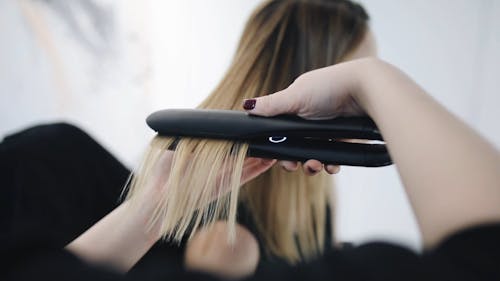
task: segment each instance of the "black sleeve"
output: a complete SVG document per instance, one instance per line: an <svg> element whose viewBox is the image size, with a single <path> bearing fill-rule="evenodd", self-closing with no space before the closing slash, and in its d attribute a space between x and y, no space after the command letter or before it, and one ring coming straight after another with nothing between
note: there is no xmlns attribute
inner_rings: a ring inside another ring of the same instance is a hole
<svg viewBox="0 0 500 281"><path fill-rule="evenodd" d="M40 226L39 232L49 229L58 236L60 245L64 245L71 241L119 205L120 194L131 172L89 135L77 127L63 123L50 124L35 126L8 136L0 143L0 177L2 181L0 188L0 215L1 233L28 227Z"/></svg>
<svg viewBox="0 0 500 281"><path fill-rule="evenodd" d="M346 250L331 252L318 261L293 267L282 267L262 268L250 280L415 280L500 280L500 224L473 228L453 235L433 251L418 255L411 251L397 246L384 243L372 243ZM93 280L213 280L211 276L182 271L180 267L158 263L148 274L136 275L132 274L122 275L108 268L87 264L66 251L51 245L49 238L25 232L9 240L2 239L2 257L4 270L1 271L0 280L72 280L76 281Z"/></svg>
<svg viewBox="0 0 500 281"><path fill-rule="evenodd" d="M85 262L66 250L60 248L59 243L52 234L41 234L33 232L26 228L22 232L14 233L10 236L2 235L0 238L0 259L2 262L0 268L0 280L4 281L22 281L45 280L56 281L60 280L83 281L122 281L134 281L185 280L214 280L211 276L192 272L188 272L178 265L170 265L167 260L156 260L156 264L150 266L148 271L144 271L130 272L126 274L120 273L112 268L101 265L91 264Z"/></svg>
<svg viewBox="0 0 500 281"><path fill-rule="evenodd" d="M83 280L93 272L94 266L89 267L62 249L67 244L119 205L120 194L131 172L102 146L81 129L66 123L57 123L31 127L6 137L0 144L0 221L0 256L18 273L33 274L50 279L40 270L57 272L56 268L62 267L67 274L71 273L70 268L74 269L75 280ZM162 262L163 268L182 268L183 248L173 243L158 242L134 267L129 275L147 275ZM11 268L5 263L0 263L0 268ZM1 275L7 270L0 270Z"/></svg>
<svg viewBox="0 0 500 281"><path fill-rule="evenodd" d="M453 235L432 252L425 253L423 257L424 262L431 272L441 271L444 277L455 277L455 280L500 280L500 224L490 224L467 229Z"/></svg>
<svg viewBox="0 0 500 281"><path fill-rule="evenodd" d="M89 266L68 252L60 249L57 241L53 241L52 237L33 233L20 232L8 237L4 235L1 240L2 246L1 256L2 264L2 269L0 273L0 280L18 281L31 280L73 280L77 281L84 280L125 280L124 277L113 271L108 269Z"/></svg>
<svg viewBox="0 0 500 281"><path fill-rule="evenodd" d="M352 280L378 280L382 281L397 280L451 280L455 281L466 280L500 280L500 224L492 224L471 228L452 235L432 251L420 255L408 249L385 243L371 243L345 250L332 251L319 260L307 264L303 264L293 267L275 267L262 268L250 279L255 280Z"/></svg>

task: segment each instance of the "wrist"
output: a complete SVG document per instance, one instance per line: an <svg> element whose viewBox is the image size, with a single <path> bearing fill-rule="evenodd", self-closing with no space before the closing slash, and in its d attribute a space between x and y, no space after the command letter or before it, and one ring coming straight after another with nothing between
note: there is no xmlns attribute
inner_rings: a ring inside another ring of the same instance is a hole
<svg viewBox="0 0 500 281"><path fill-rule="evenodd" d="M364 112L376 121L377 121L379 112L383 112L379 108L385 108L393 101L393 97L388 97L395 92L390 90L393 88L388 86L397 86L404 79L406 83L406 76L398 69L392 65L378 58L366 58L358 61L353 70L352 76L354 77L353 88L351 92L354 99L358 106L360 106Z"/></svg>
<svg viewBox="0 0 500 281"><path fill-rule="evenodd" d="M374 79L377 80L378 78L373 77L378 75L377 68L381 61L376 58L364 58L354 62L350 70L349 76L351 77L352 81L350 92L353 99L356 104L365 112L370 116L374 115L373 114L372 109L372 103L371 96L373 92L370 85L371 84L370 80Z"/></svg>

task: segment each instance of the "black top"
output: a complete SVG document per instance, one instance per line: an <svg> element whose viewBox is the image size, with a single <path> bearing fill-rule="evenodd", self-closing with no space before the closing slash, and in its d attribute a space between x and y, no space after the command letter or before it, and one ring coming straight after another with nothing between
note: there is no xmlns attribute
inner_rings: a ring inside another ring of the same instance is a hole
<svg viewBox="0 0 500 281"><path fill-rule="evenodd" d="M433 251L420 255L400 247L383 243L370 243L347 250L332 251L319 260L311 263L292 267L283 266L268 268L261 268L250 280L455 280L500 280L500 225L490 225L467 230L452 236ZM8 241L2 240L2 245L8 249L2 251L2 269L0 280L129 280L213 280L211 276L182 271L181 267L169 264L167 260L157 259L148 264L148 268L139 272L133 270L128 275L121 275L110 269L87 264L66 251L62 250L50 237L24 233Z"/></svg>
<svg viewBox="0 0 500 281"><path fill-rule="evenodd" d="M0 248L0 280L213 280L212 276L191 272L185 272L182 268L182 249L159 241L128 274L123 275L110 268L86 263L62 248L119 204L117 199L129 171L93 140L77 128L64 124L58 124L33 128L7 138L0 144L0 170L2 178L0 189ZM332 250L316 261L291 267L281 263L262 262L252 280L446 280L500 280L500 223L467 229L451 236L432 251L419 255L405 248L385 243L370 243L342 250Z"/></svg>

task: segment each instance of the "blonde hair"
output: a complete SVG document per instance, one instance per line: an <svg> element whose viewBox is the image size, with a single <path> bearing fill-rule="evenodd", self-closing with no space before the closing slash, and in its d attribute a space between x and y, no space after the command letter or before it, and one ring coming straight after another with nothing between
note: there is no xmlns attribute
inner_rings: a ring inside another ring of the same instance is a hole
<svg viewBox="0 0 500 281"><path fill-rule="evenodd" d="M300 170L290 173L276 166L240 188L240 178L249 144L218 140L183 138L177 142L168 180L160 184L168 187L161 197L150 223L161 222L161 230L165 238L180 242L185 235L191 236L200 225L207 225L217 220L228 220L230 236L234 235L238 203L243 203L250 212L268 255L275 255L293 263L313 258L321 254L326 242L325 229L329 199L332 187L331 177L323 173L312 177L307 176ZM200 104L199 108L239 110L243 99L261 96L284 88L302 73L339 62L361 42L366 30L367 15L361 7L347 0L315 1L275 1L266 2L257 9L247 23L231 66L215 90ZM173 145L175 139L157 136L153 140L141 166L133 177L127 197L133 200L142 188L161 155ZM219 171L231 171L226 174Z"/></svg>

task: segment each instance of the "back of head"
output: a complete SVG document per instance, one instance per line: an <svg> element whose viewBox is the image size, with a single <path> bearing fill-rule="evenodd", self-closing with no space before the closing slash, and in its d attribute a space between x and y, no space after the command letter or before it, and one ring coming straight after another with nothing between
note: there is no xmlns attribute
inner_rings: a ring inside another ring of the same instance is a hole
<svg viewBox="0 0 500 281"><path fill-rule="evenodd" d="M274 0L267 1L257 8L247 23L239 43L233 62L225 76L213 93L199 107L240 110L243 99L256 97L272 93L285 88L304 72L334 64L340 62L361 43L367 31L368 16L362 7L350 1L344 0ZM279 166L272 169L246 185L239 197L250 211L268 254L284 258L292 263L318 256L329 242L325 233L331 231L325 229L332 182L330 176L324 174L308 177L301 170L291 173L285 172Z"/></svg>
<svg viewBox="0 0 500 281"><path fill-rule="evenodd" d="M269 94L287 87L300 75L305 72L337 63L341 61L359 45L367 30L368 16L362 7L348 0L274 0L265 2L254 11L246 25L230 68L217 88L199 107L206 108L222 108L239 110L243 99Z"/></svg>

